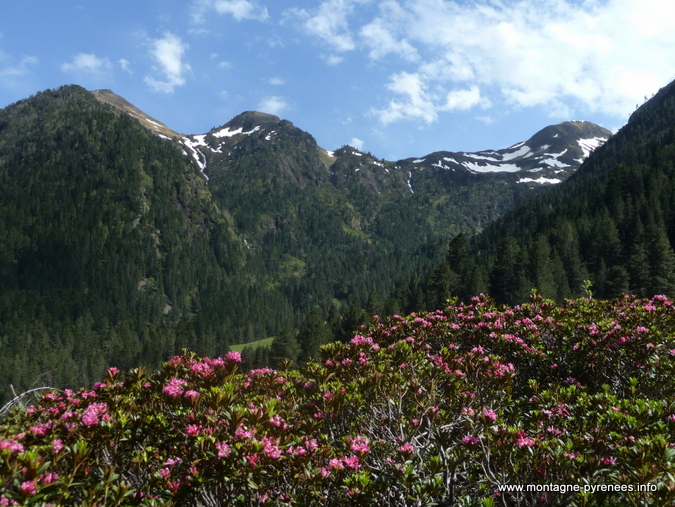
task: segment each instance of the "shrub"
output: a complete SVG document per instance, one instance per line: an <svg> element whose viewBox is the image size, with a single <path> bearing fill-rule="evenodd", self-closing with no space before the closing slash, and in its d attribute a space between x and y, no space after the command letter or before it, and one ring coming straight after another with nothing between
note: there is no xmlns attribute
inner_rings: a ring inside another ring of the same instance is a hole
<svg viewBox="0 0 675 507"><path fill-rule="evenodd" d="M560 306L534 295L526 305L499 308L486 296L439 311L382 319L376 316L348 342L323 346L320 360L296 370L276 371L267 368L240 374L238 352L211 360L187 352L166 362L161 370L148 376L141 368L122 375L115 367L91 390L49 392L36 405L12 412L0 425L0 505L407 505L666 505L675 501L674 399L675 313L672 302L660 295L648 301L627 297L615 301L571 300ZM597 491L605 484L625 491ZM527 485L539 486L539 491L516 490ZM637 485L649 485L649 491L637 492Z"/></svg>

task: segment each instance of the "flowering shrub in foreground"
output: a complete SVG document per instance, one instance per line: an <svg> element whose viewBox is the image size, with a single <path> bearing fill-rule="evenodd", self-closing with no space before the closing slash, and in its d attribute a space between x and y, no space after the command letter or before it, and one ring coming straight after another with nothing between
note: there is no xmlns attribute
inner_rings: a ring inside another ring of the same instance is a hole
<svg viewBox="0 0 675 507"><path fill-rule="evenodd" d="M211 360L186 353L167 362L161 371L148 376L141 368L124 376L114 368L92 390L49 392L37 405L15 412L0 425L0 505L337 505L509 505L668 505L675 502L675 384L671 381L675 364L675 308L665 296L643 301L628 297L609 302L580 299L559 306L534 295L528 304L511 308L497 307L487 297L475 298L471 305L453 305L442 311L384 319L376 317L347 344L331 344L322 348L322 361L293 371L256 370L246 373L238 372L239 353ZM652 485L649 492L505 492L498 486L527 484Z"/></svg>

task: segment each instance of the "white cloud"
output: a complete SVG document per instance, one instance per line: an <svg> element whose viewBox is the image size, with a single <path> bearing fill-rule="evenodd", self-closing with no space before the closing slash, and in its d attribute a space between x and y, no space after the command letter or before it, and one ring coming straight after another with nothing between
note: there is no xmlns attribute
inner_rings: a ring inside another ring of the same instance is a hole
<svg viewBox="0 0 675 507"><path fill-rule="evenodd" d="M0 51L0 78L4 80L11 80L27 76L31 71L31 67L37 64L38 61L36 57L26 56L22 57L18 62L4 53Z"/></svg>
<svg viewBox="0 0 675 507"><path fill-rule="evenodd" d="M265 98L260 101L257 107L259 111L275 115L278 115L287 110L290 107L284 98L277 96L271 96Z"/></svg>
<svg viewBox="0 0 675 507"><path fill-rule="evenodd" d="M112 66L111 62L106 58L102 59L93 54L78 53L71 62L61 64L61 71L66 72L85 73L101 77L105 73L111 70Z"/></svg>
<svg viewBox="0 0 675 507"><path fill-rule="evenodd" d="M304 9L291 8L285 12L285 17L301 20L305 32L322 40L334 50L339 53L355 50L357 46L349 24L349 18L358 4L367 3L371 0L326 0L310 12Z"/></svg>
<svg viewBox="0 0 675 507"><path fill-rule="evenodd" d="M364 141L358 138L354 137L350 140L349 145L358 150L363 150L364 145Z"/></svg>
<svg viewBox="0 0 675 507"><path fill-rule="evenodd" d="M374 14L362 7L368 0L324 0L314 10L294 9L295 17L302 20L304 32L325 42L335 54L325 60L330 64L340 63L351 52L360 51L386 68L389 81L385 86L390 96L385 107L371 110L385 123L401 120L434 121L440 112L494 106L516 109L534 107L545 108L552 116L573 115L591 111L625 118L637 104L673 79L675 72L667 63L675 59L675 3L658 0L555 0L551 2L536 0L487 0L472 2L457 0L380 0Z"/></svg>
<svg viewBox="0 0 675 507"><path fill-rule="evenodd" d="M370 47L369 57L375 59L379 59L391 53L397 54L407 60L414 61L418 59L418 54L416 49L405 39L397 40L392 32L392 28L385 25L382 19L377 19L361 28L360 34L366 45Z"/></svg>
<svg viewBox="0 0 675 507"><path fill-rule="evenodd" d="M190 66L183 62L184 54L189 46L181 41L179 37L167 32L162 38L151 41L151 55L158 65L152 69L163 77L162 81L150 75L146 76L144 80L154 92L173 93L176 87L181 86L186 83L185 74L191 71Z"/></svg>
<svg viewBox="0 0 675 507"><path fill-rule="evenodd" d="M218 14L222 15L224 14L231 15L235 20L240 21L246 19L264 21L268 19L269 15L266 7L262 7L248 0L199 0L193 3L193 9L192 13L193 19L196 23L203 23L207 14L214 11Z"/></svg>
<svg viewBox="0 0 675 507"><path fill-rule="evenodd" d="M272 77L274 78L270 78L268 81L269 84L275 86L280 86L284 84L284 80L282 78L276 77Z"/></svg>
<svg viewBox="0 0 675 507"><path fill-rule="evenodd" d="M436 107L433 98L428 91L421 74L402 72L392 76L387 88L403 99L392 99L386 108L379 110L375 109L371 110L384 125L403 119L421 120L427 123L434 122L437 118Z"/></svg>
<svg viewBox="0 0 675 507"><path fill-rule="evenodd" d="M430 53L440 52L444 57L426 62L419 68L428 82L445 80L481 86L494 85L511 104L520 107L543 106L562 112L561 103L567 104L567 108L581 107L616 115L627 115L637 99L671 80L673 72L661 63L670 60L675 52L675 4L665 5L657 0L645 0L638 3L627 0L588 0L582 3L561 0L552 3L527 0L516 2L473 3L443 2L436 0L414 0L406 4L408 15L406 23L408 38Z"/></svg>
<svg viewBox="0 0 675 507"><path fill-rule="evenodd" d="M127 73L131 74L132 72L130 68L130 63L128 60L124 59L120 59L118 62L123 71L127 72Z"/></svg>
<svg viewBox="0 0 675 507"><path fill-rule="evenodd" d="M344 57L337 55L333 54L326 57L325 56L326 63L331 66L334 66L340 64L344 59Z"/></svg>
<svg viewBox="0 0 675 507"><path fill-rule="evenodd" d="M452 90L447 94L445 104L439 109L444 110L469 110L476 106L479 106L484 109L490 107L491 103L487 98L482 97L479 87L475 85L468 89Z"/></svg>

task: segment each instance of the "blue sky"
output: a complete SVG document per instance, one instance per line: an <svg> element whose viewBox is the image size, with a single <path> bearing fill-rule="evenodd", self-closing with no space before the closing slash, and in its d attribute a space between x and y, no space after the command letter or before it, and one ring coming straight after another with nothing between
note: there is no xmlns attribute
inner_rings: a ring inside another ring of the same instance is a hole
<svg viewBox="0 0 675 507"><path fill-rule="evenodd" d="M464 151L504 148L528 138L545 126L567 120L589 120L614 130L623 125L632 111L675 77L675 3L658 0L506 0L478 1L456 0L152 0L78 1L24 0L0 5L0 108L45 89L73 83L91 90L109 88L173 129L186 134L204 133L246 110L259 110L282 116L313 135L322 147L333 150L347 143L391 161L441 150Z"/></svg>

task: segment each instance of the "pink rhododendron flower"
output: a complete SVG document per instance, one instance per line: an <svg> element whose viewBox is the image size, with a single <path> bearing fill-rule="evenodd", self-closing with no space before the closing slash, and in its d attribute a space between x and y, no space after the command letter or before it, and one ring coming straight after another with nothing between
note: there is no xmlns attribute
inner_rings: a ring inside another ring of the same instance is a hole
<svg viewBox="0 0 675 507"><path fill-rule="evenodd" d="M343 469L343 464L342 460L334 458L329 460L329 464L328 462L329 467L339 469Z"/></svg>
<svg viewBox="0 0 675 507"><path fill-rule="evenodd" d="M365 437L361 436L354 437L351 441L350 449L355 452L360 453L358 454L363 454L370 451L370 448Z"/></svg>
<svg viewBox="0 0 675 507"><path fill-rule="evenodd" d="M252 468L256 467L260 459L260 456L256 455L248 455L244 457Z"/></svg>
<svg viewBox="0 0 675 507"><path fill-rule="evenodd" d="M226 354L225 359L227 362L232 363L240 363L242 362L242 358L240 353L236 351L231 351Z"/></svg>
<svg viewBox="0 0 675 507"><path fill-rule="evenodd" d="M532 439L528 437L521 437L516 440L516 444L520 447L531 447L535 445L535 441Z"/></svg>
<svg viewBox="0 0 675 507"><path fill-rule="evenodd" d="M281 450L277 446L277 441L272 439L264 438L262 442L264 446L263 451L268 458L272 459L276 459L280 458L281 454Z"/></svg>
<svg viewBox="0 0 675 507"><path fill-rule="evenodd" d="M99 416L103 416L106 412L108 407L106 403L94 403L87 407L84 411L81 418L82 423L86 426L90 426L95 425L99 423Z"/></svg>
<svg viewBox="0 0 675 507"><path fill-rule="evenodd" d="M219 442L215 444L218 451L218 457L223 458L229 457L231 453L231 449L229 445L227 443L223 442Z"/></svg>
<svg viewBox="0 0 675 507"><path fill-rule="evenodd" d="M52 422L47 422L49 423L45 423L39 424L31 428L30 427L30 432L38 436L45 436L52 426Z"/></svg>
<svg viewBox="0 0 675 507"><path fill-rule="evenodd" d="M248 439L253 438L254 433L253 430L249 429L244 429L244 428L241 424L235 431L235 438L240 439Z"/></svg>
<svg viewBox="0 0 675 507"><path fill-rule="evenodd" d="M167 385L163 388L163 392L168 395L174 398L180 396L183 392L183 387L188 383L184 379L172 378Z"/></svg>
<svg viewBox="0 0 675 507"><path fill-rule="evenodd" d="M361 335L355 335L350 342L353 345L370 345L374 351L379 351L380 347L378 344L374 343L372 337L365 337Z"/></svg>
<svg viewBox="0 0 675 507"><path fill-rule="evenodd" d="M59 453L63 448L63 444L61 440L57 439L56 439L52 441L52 449L54 453Z"/></svg>
<svg viewBox="0 0 675 507"><path fill-rule="evenodd" d="M472 435L466 435L461 441L462 444L467 445L474 445L478 443L480 441L476 436Z"/></svg>
<svg viewBox="0 0 675 507"><path fill-rule="evenodd" d="M29 496L33 496L37 493L35 481L24 481L20 486L21 491L28 495Z"/></svg>
<svg viewBox="0 0 675 507"><path fill-rule="evenodd" d="M490 420L490 421L494 421L497 419L497 415L494 411L494 410L487 408L483 408L483 416Z"/></svg>
<svg viewBox="0 0 675 507"><path fill-rule="evenodd" d="M47 484L51 484L57 481L59 477L59 475L55 473L48 472L41 475L40 474L39 480L40 484L47 485Z"/></svg>
<svg viewBox="0 0 675 507"><path fill-rule="evenodd" d="M344 458L343 457L343 461L345 465L352 469L356 470L360 468L360 461L358 457L356 456L352 456Z"/></svg>
<svg viewBox="0 0 675 507"><path fill-rule="evenodd" d="M186 430L187 434L191 436L195 436L199 434L202 428L202 425L201 425L192 424L187 426Z"/></svg>
<svg viewBox="0 0 675 507"><path fill-rule="evenodd" d="M213 369L209 365L204 362L199 362L201 363L196 363L191 366L190 369L192 371L203 377L209 376L213 374Z"/></svg>
<svg viewBox="0 0 675 507"><path fill-rule="evenodd" d="M284 420L277 414L275 416L269 419L270 424L278 428L286 428L286 425Z"/></svg>
<svg viewBox="0 0 675 507"><path fill-rule="evenodd" d="M405 443L399 447L399 451L405 454L410 454L414 452L414 446L410 443Z"/></svg>

